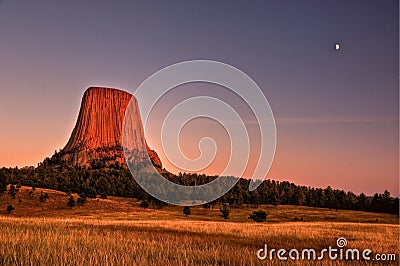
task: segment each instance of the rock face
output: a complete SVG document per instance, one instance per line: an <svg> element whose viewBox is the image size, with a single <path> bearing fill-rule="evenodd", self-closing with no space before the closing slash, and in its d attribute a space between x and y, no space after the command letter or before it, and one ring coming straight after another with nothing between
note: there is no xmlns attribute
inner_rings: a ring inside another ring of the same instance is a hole
<svg viewBox="0 0 400 266"><path fill-rule="evenodd" d="M117 165L121 167L127 167L122 146L122 130L125 112L132 98L134 103L129 106L134 109L131 113L129 126L133 137L130 138L131 148L139 147L143 147L145 142L147 152L153 164L158 168L162 168L162 164L156 152L148 147L144 138L144 133L139 110L136 98L132 95L126 92L120 90L109 88L91 87L85 91L83 96L80 110L77 122L70 138L68 142L58 155L61 161L71 166L94 167Z"/></svg>

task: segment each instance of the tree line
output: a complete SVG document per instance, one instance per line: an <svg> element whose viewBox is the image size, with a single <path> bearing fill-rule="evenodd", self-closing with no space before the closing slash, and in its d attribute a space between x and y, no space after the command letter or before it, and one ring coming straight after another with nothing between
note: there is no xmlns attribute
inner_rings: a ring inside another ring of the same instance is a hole
<svg viewBox="0 0 400 266"><path fill-rule="evenodd" d="M334 189L329 186L325 188L317 188L297 185L286 181L265 180L255 191L247 191L250 180L240 178L235 186L227 193L213 202L204 205L206 207L216 204L227 204L232 208L239 208L245 205L253 207L257 207L262 204L279 205L293 205L337 209L355 210L384 213L399 214L399 197L393 198L387 190L381 194L377 193L372 196L368 196L363 193L357 195L349 191ZM0 168L0 194L5 192L7 184L47 188L72 193L77 193L83 197L94 198L98 196L105 198L109 196L118 196L135 198L147 202L155 207L161 208L167 204L150 197L136 182L129 170L118 167L111 168L89 169L77 167L67 167L41 164L37 167L11 168ZM214 180L217 176L181 173L177 175L166 172L163 176L173 182L183 185L201 185Z"/></svg>

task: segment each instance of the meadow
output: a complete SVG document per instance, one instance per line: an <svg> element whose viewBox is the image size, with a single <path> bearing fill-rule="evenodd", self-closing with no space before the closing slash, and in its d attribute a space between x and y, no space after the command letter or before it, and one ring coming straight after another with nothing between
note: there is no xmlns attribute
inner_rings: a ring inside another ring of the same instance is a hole
<svg viewBox="0 0 400 266"><path fill-rule="evenodd" d="M366 265L365 261L328 260L327 255L323 261L279 261L275 256L273 260L259 260L255 253L267 243L269 249L295 249L314 248L317 252L329 246L336 247L336 240L343 236L348 242L347 248L370 249L375 253L396 254L396 261L381 263L373 262L377 265L399 265L399 232L398 217L394 215L288 206L261 206L268 214L267 223L256 223L246 218L255 209L245 207L233 210L230 219L226 221L219 216L218 206L211 211L198 207L192 208L192 214L186 217L182 213L182 207L167 207L160 210L140 208L137 201L125 198L91 199L83 206L71 208L66 207L68 196L61 192L48 190L42 190L49 194L49 199L42 204L36 199L38 195L30 196L22 189L19 196L23 200L19 204L17 198L12 201L8 195L3 195L0 199L0 209L5 211L5 206L11 202L15 205L15 210L10 214L0 211L0 265L280 265ZM41 193L39 188L36 193Z"/></svg>

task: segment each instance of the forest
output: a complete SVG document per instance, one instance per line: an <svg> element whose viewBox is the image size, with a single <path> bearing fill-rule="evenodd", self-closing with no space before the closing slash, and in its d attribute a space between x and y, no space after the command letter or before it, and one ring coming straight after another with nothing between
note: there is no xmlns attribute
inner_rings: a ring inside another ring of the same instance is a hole
<svg viewBox="0 0 400 266"><path fill-rule="evenodd" d="M45 188L57 190L67 193L76 193L91 198L113 196L118 196L134 198L151 202L153 206L162 207L166 204L151 197L136 183L130 171L117 165L110 167L93 167L89 169L77 167L68 167L57 165L39 164L38 167L10 168L0 168L0 194L5 192L8 184L17 189L21 186L30 186L34 188ZM399 197L393 198L387 190L380 194L376 193L372 196L368 196L363 193L357 195L349 191L334 189L329 186L325 188L317 188L297 185L286 181L265 180L255 191L248 191L249 180L240 178L237 183L228 193L211 203L205 204L206 208L218 203L227 204L232 208L239 208L243 205L257 207L262 204L276 205L292 205L338 209L356 210L372 212L399 214ZM198 185L208 183L217 177L215 176L182 173L175 175L165 171L163 176L173 182L183 185ZM229 179L237 177L224 177Z"/></svg>

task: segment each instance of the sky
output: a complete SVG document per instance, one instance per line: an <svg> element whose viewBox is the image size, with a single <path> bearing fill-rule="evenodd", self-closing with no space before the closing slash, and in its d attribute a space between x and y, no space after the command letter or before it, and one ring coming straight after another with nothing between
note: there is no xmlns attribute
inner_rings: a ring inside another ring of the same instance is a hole
<svg viewBox="0 0 400 266"><path fill-rule="evenodd" d="M300 185L337 188L370 194L388 189L394 195L399 195L399 5L395 0L280 1L130 1L78 0L62 1L40 0L2 0L0 7L0 167L35 165L66 145L76 121L83 92L90 86L101 86L119 88L132 93L151 74L171 64L194 59L209 59L231 64L246 73L257 82L268 100L275 117L277 130L277 147L273 164L267 178L290 181ZM205 172L215 174L225 166L227 151L226 133L218 123L198 119L183 129L180 140L185 154L194 158L198 155L197 140L212 134L221 148L214 163ZM166 96L158 112L163 113L177 101L198 94L213 95L233 104L251 120L248 108L232 95L215 85L194 84L178 87ZM162 155L162 147L156 144L157 131L146 136L149 145L159 153L165 167L172 172L178 172ZM253 145L247 175L251 175L251 170L257 159L257 139ZM340 50L335 50L335 43L340 43ZM249 131L257 131L252 127L249 121Z"/></svg>

